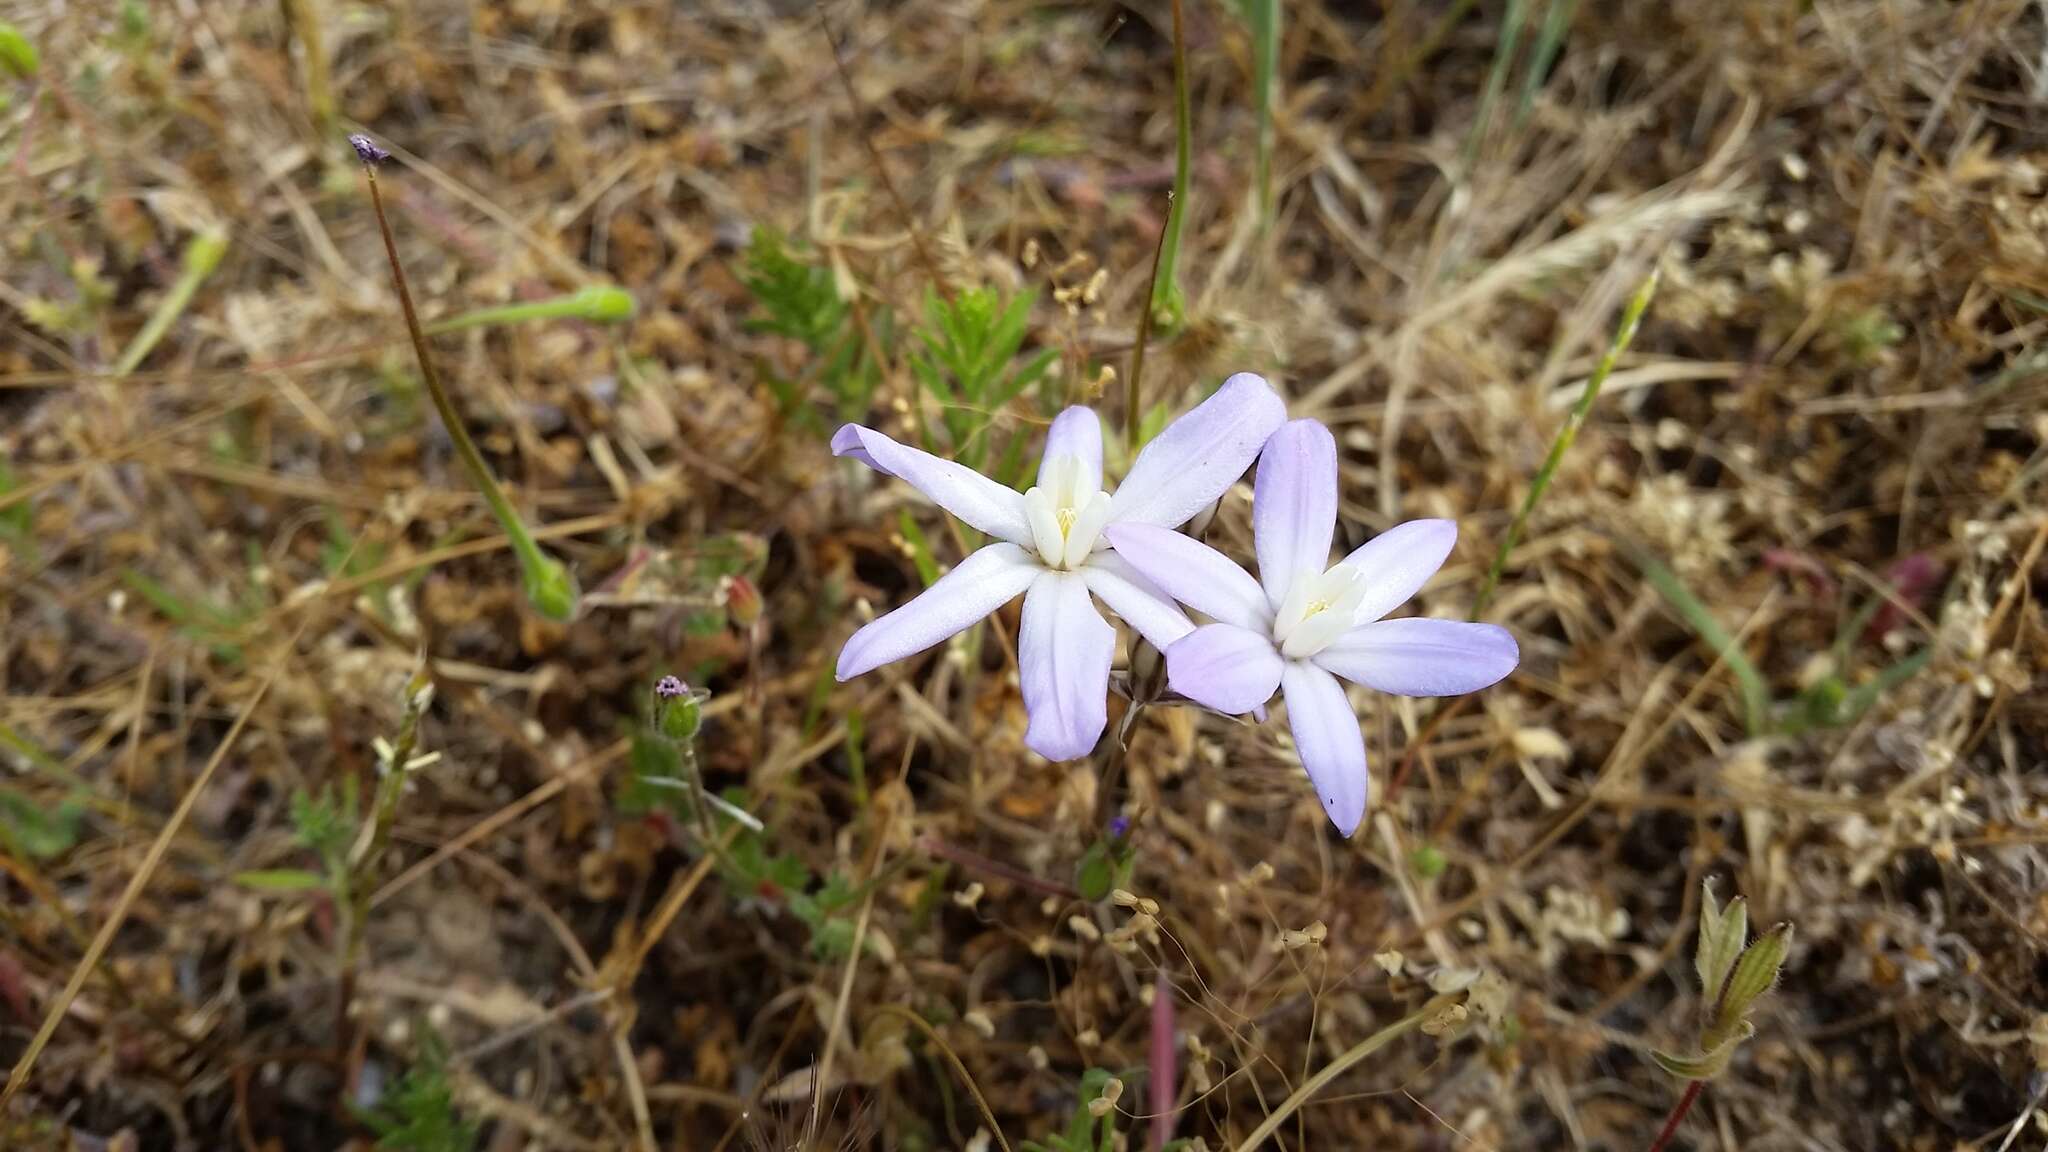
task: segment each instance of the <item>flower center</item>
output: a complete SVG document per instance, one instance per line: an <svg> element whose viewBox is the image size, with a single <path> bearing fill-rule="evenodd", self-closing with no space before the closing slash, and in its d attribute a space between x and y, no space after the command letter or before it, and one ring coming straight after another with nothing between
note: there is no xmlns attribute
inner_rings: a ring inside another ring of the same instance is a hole
<svg viewBox="0 0 2048 1152"><path fill-rule="evenodd" d="M1051 568L1063 570L1080 566L1090 556L1109 517L1110 501L1108 494L1097 490L1086 490L1086 471L1079 457L1064 455L1051 458L1042 473L1043 483L1024 492L1025 509L1033 534L1033 541L1043 562Z"/></svg>
<svg viewBox="0 0 2048 1152"><path fill-rule="evenodd" d="M1272 636L1284 657L1298 659L1314 655L1354 625L1356 612L1364 597L1365 587L1361 574L1347 565L1339 564L1322 573L1302 572L1293 582L1274 619Z"/></svg>

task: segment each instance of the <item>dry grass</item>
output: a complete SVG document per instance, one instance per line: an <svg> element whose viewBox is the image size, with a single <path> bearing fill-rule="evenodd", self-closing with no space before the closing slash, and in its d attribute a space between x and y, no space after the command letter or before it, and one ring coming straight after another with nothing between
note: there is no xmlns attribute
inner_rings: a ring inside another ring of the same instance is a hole
<svg viewBox="0 0 2048 1152"><path fill-rule="evenodd" d="M1049 401L1099 401L1114 428L1163 214L1174 143L1170 6L929 0L829 6L845 78L816 11L801 1L14 5L42 71L0 87L0 678L1 1057L23 1083L0 1119L5 1148L336 1148L371 1137L341 1102L389 1099L430 1027L448 1049L447 1090L490 1148L976 1147L983 1099L1008 1148L1064 1130L1086 1068L1122 1077L1123 1130L1143 1144L1155 977L1176 1012L1178 1134L1234 1149L1334 1060L1471 967L1506 983L1504 1017L1385 1044L1278 1119L1285 1148L1647 1149L1680 1089L1646 1055L1690 1042L1692 932L1703 878L1798 926L1787 978L1673 1147L1766 1150L2039 1146L2048 1038L2048 661L2040 602L2048 513L2044 10L2023 0L1576 4L1553 70L1523 99L1533 41L1557 4L1285 4L1271 228L1255 217L1252 45L1235 3L1186 4L1195 166L1180 264L1187 323L1152 335L1146 400L1181 407L1230 370L1259 369L1343 446L1345 542L1417 515L1457 517L1464 541L1421 607L1461 616L1630 291L1657 267L1659 298L1537 510L1486 613L1522 640L1521 672L1463 704L1358 697L1376 772L1373 815L1350 843L1332 835L1277 723L1257 728L1155 707L1134 728L1117 798L1138 816L1132 890L1158 913L1077 898L1074 868L1094 838L1100 763L1051 765L1025 752L1008 634L832 685L838 642L919 586L913 532L946 564L964 541L903 489L832 462L823 437L846 408L907 436L947 419L910 364L928 290L1040 289L1025 348L1053 352L1053 383L993 413L991 462L1015 438L1029 460ZM617 283L639 301L628 325L565 320L473 328L435 342L468 428L586 600L567 626L526 609L517 565L422 395L346 130L362 128L399 155L383 184L425 320ZM342 861L373 892L359 979L337 971L346 900L252 885L248 873L321 868L294 830L293 796L356 781L366 803L421 651L438 687L384 857ZM706 857L690 820L636 806L634 734L655 676L675 670L712 690L698 747L706 784L740 788L769 831ZM760 226L797 237L849 302L841 332L877 392L848 402L839 368L758 326L742 250ZM112 371L178 281L189 243L218 231L229 247L132 374ZM1496 99L1486 99L1505 7L1527 16ZM1249 551L1248 500L1227 497L1211 539ZM312 65L285 12L320 22Z"/></svg>

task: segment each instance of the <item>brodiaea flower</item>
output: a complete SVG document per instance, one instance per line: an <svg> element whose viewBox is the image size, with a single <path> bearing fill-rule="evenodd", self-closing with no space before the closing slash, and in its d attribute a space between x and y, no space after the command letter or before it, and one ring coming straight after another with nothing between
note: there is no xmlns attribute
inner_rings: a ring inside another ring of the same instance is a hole
<svg viewBox="0 0 2048 1152"><path fill-rule="evenodd" d="M1086 756L1104 728L1114 632L1093 603L1091 593L1162 651L1193 628L1179 608L1109 548L1103 530L1114 525L1144 525L1169 533L1219 497L1246 469L1284 417L1283 404L1261 377L1241 373L1230 378L1217 393L1176 421L1141 451L1115 495L1103 491L1101 429L1093 411L1075 406L1061 413L1049 431L1036 486L1021 494L956 463L922 452L860 425L846 425L833 437L833 450L909 483L969 525L999 540L973 553L914 600L863 627L848 640L837 662L840 681L936 646L1020 595L1025 595L1018 649L1029 747L1052 760Z"/></svg>
<svg viewBox="0 0 2048 1152"><path fill-rule="evenodd" d="M1327 568L1338 502L1335 440L1316 420L1297 420L1280 429L1264 449L1256 476L1253 515L1260 580L1207 546L1184 535L1137 524L1111 527L1112 542L1137 570L1182 603L1214 619L1166 649L1170 688L1204 705L1229 714L1255 711L1281 689L1300 757L1335 826L1348 837L1362 818L1368 791L1364 739L1338 676L1393 694L1415 696L1457 695L1490 686L1515 669L1519 653L1512 635L1498 626L1426 618L1380 619L1416 593L1447 557L1456 540L1456 526L1445 519L1401 523Z"/></svg>

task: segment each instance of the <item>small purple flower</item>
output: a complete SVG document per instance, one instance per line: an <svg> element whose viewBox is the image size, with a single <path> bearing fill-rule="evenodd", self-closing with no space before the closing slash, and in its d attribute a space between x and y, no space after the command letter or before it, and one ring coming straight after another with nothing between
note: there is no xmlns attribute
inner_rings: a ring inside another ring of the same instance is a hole
<svg viewBox="0 0 2048 1152"><path fill-rule="evenodd" d="M351 134L348 140L361 162L372 168L378 167L390 159L390 153L379 146L366 135L360 134Z"/></svg>
<svg viewBox="0 0 2048 1152"><path fill-rule="evenodd" d="M688 694L689 689L685 682L673 675L665 675L659 679L655 687L655 694L664 701L677 699Z"/></svg>
<svg viewBox="0 0 2048 1152"><path fill-rule="evenodd" d="M849 423L834 434L833 451L906 481L967 524L998 539L970 555L923 594L856 631L840 653L836 673L841 681L926 650L963 630L1018 596L1025 596L1018 648L1029 747L1052 760L1071 760L1088 754L1105 728L1107 685L1116 634L1092 601L1091 593L1161 651L1193 629L1184 612L1109 547L1103 531L1114 524L1152 525L1164 532L1185 523L1234 484L1284 418L1283 403L1261 377L1240 373L1227 380L1219 391L1176 421L1141 451L1114 496L1103 490L1101 431L1096 414L1084 407L1068 407L1051 425L1036 485L1021 494L958 464L898 443L880 432Z"/></svg>
<svg viewBox="0 0 2048 1152"><path fill-rule="evenodd" d="M1253 517L1259 581L1220 554L1186 535L1143 524L1120 524L1107 530L1120 555L1175 599L1214 620L1166 648L1169 686L1182 695L1226 714L1255 712L1283 691L1298 753L1336 828L1349 837L1363 818L1368 784L1365 749L1358 723L1338 676L1398 696L1443 696L1475 691L1499 681L1516 667L1520 652L1511 634L1499 626L1425 618L1381 619L1415 594L1448 557L1457 537L1450 520L1409 520L1370 540L1333 567L1327 566L1338 507L1335 441L1323 424L1298 419L1281 428L1263 450L1255 482Z"/></svg>
<svg viewBox="0 0 2048 1152"><path fill-rule="evenodd" d="M1116 815L1110 820L1108 826L1109 838L1114 841L1122 840L1128 835L1131 823L1129 817L1124 815Z"/></svg>

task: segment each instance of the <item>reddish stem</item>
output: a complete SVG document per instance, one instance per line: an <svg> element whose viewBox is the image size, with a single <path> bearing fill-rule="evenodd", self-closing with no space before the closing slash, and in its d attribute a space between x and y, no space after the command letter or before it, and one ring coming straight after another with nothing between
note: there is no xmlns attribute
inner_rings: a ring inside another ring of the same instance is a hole
<svg viewBox="0 0 2048 1152"><path fill-rule="evenodd" d="M1674 1107L1657 1137L1651 1146L1649 1152L1663 1152L1705 1087L1706 1082L1702 1080L1689 1081L1685 1091Z"/></svg>

